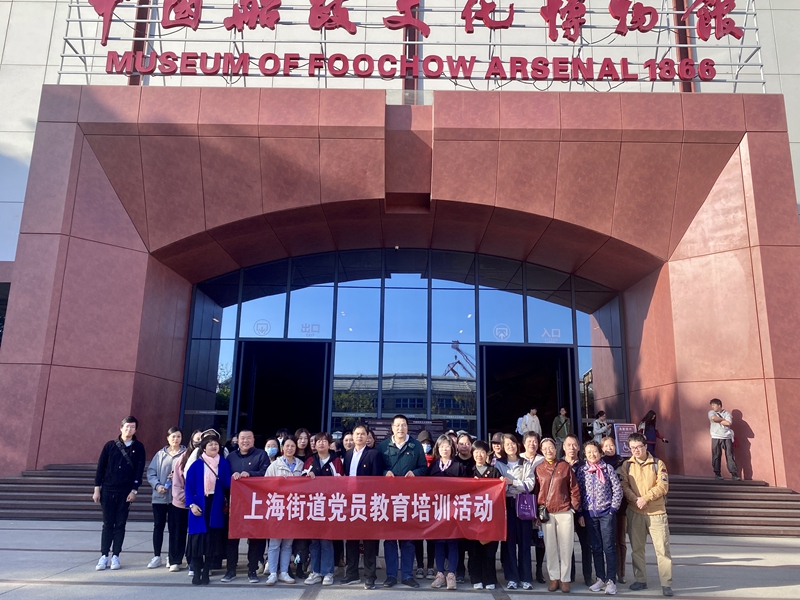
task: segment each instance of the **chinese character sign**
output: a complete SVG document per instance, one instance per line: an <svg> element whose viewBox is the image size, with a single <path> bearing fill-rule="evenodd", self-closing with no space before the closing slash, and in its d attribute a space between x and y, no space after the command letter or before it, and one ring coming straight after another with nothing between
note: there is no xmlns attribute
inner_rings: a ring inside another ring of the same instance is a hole
<svg viewBox="0 0 800 600"><path fill-rule="evenodd" d="M458 539L505 540L506 525L505 504L505 485L503 480L456 478L396 478L376 477L294 478L267 477L240 479L231 483L230 538L365 539Z"/></svg>
<svg viewBox="0 0 800 600"><path fill-rule="evenodd" d="M614 423L614 435L616 439L617 452L620 456L627 457L631 457L631 451L628 442L628 438L632 433L636 433L637 429L636 424L624 423Z"/></svg>

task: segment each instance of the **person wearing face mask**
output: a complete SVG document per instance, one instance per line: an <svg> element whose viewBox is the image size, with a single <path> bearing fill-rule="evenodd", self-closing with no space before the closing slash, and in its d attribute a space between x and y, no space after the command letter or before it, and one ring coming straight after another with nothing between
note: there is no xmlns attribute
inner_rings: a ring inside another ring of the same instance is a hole
<svg viewBox="0 0 800 600"><path fill-rule="evenodd" d="M270 438L266 441L264 449L270 461L270 464L274 462L277 458L279 454L280 450L280 442L275 438Z"/></svg>
<svg viewBox="0 0 800 600"><path fill-rule="evenodd" d="M537 497L537 504L546 508L550 516L543 524L544 540L550 584L547 591L555 591L560 587L563 593L570 593L571 569L571 560L574 542L574 513L580 509L580 491L575 474L570 466L565 461L557 459L556 441L551 438L545 438L541 443L541 450L545 460L536 467L535 474L539 490Z"/></svg>
<svg viewBox="0 0 800 600"><path fill-rule="evenodd" d="M220 549L225 523L225 514L226 494L230 488L231 474L228 462L221 454L221 445L218 435L205 435L199 447L201 453L198 459L193 462L186 473L185 488L186 502L190 510L188 531L193 560L193 585L208 585L211 564Z"/></svg>
<svg viewBox="0 0 800 600"><path fill-rule="evenodd" d="M263 477L271 462L266 452L254 446L255 442L254 432L244 429L237 435L238 444L236 448L228 454L227 458L232 474L232 479L237 480L252 477ZM253 583L258 583L257 569L259 560L263 557L266 547L266 539L248 539L248 582ZM227 563L227 571L220 581L226 583L235 579L238 560L239 539L228 539L226 547Z"/></svg>
<svg viewBox="0 0 800 600"><path fill-rule="evenodd" d="M168 445L161 449L152 459L147 470L147 478L153 489L152 498L152 504L154 519L153 542L154 554L147 567L151 569L162 566L161 554L164 531L169 519L169 545L168 568L177 563L178 569L183 557L183 551L177 556L179 548L178 540L181 527L179 509L172 506L172 481L175 462L185 453L186 447L181 444L182 438L182 431L176 427L171 427L167 433L167 439ZM184 538L186 524L183 524Z"/></svg>
<svg viewBox="0 0 800 600"><path fill-rule="evenodd" d="M616 558L616 515L622 500L622 490L617 474L611 465L602 460L603 455L598 443L590 439L584 445L586 460L578 469L576 474L581 494L581 509L580 518L588 531L597 580L588 588L593 592L605 591L608 595L616 594L616 575L617 571Z"/></svg>
<svg viewBox="0 0 800 600"><path fill-rule="evenodd" d="M435 542L432 540L416 540L414 543L417 568L415 572L416 579L434 579ZM425 456L428 468L429 468L433 461L433 447L430 432L426 430L422 430L418 435L417 440L422 446ZM425 551L427 548L427 566L425 560Z"/></svg>

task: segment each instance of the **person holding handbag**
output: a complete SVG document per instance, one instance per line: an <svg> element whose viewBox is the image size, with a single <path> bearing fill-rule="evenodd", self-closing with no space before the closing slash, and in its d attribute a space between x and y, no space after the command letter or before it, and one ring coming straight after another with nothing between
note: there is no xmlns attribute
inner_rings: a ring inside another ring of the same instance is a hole
<svg viewBox="0 0 800 600"><path fill-rule="evenodd" d="M564 461L556 457L556 441L551 438L545 438L540 445L545 460L536 467L535 475L539 493L537 499L539 507L539 518L543 525L545 549L550 584L547 591L556 591L560 587L563 593L570 593L571 569L571 560L574 542L574 513L580 509L580 492L576 477L571 467Z"/></svg>
<svg viewBox="0 0 800 600"><path fill-rule="evenodd" d="M519 446L513 434L503 434L503 442L504 456L495 463L495 467L506 480L507 538L501 545L501 558L507 590L517 590L519 585L524 590L532 590L531 548L533 529L532 520L522 519L518 513L517 497L522 494L531 494L534 490L535 484L532 462L519 454Z"/></svg>

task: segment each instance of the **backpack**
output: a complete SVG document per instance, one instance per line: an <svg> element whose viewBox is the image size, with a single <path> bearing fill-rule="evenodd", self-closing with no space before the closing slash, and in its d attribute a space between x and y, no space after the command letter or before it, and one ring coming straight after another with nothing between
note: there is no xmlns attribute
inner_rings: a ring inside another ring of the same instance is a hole
<svg viewBox="0 0 800 600"><path fill-rule="evenodd" d="M522 430L522 424L524 417L525 416L518 418L516 425L516 432L520 435L524 435L524 433Z"/></svg>

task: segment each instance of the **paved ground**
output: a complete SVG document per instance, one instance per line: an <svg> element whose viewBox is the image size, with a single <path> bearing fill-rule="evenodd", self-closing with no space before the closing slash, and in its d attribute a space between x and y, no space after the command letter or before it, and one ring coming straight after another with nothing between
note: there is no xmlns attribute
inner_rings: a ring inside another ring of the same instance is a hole
<svg viewBox="0 0 800 600"><path fill-rule="evenodd" d="M266 597L277 600L335 600L363 599L408 600L409 593L420 600L439 593L455 600L483 598L497 600L520 600L533 595L563 597L560 591L549 595L544 585L536 585L533 592L474 591L467 585L457 591L432 590L424 585L418 591L400 586L391 590L366 591L359 587L286 585L269 588L248 583L241 569L246 563L244 555L240 558L240 578L225 585L218 581L221 573L214 575L210 586L201 588L191 586L185 571L170 574L165 568L149 570L144 567L151 557L151 531L147 523L129 523L120 571L95 572L94 568L99 554L100 522L56 522L0 521L0 597L5 600L93 598L138 599L156 592L160 598L209 598L229 600ZM675 596L690 599L729 598L800 599L800 539L729 537L672 536ZM649 591L632 592L621 584L618 595L628 598L661 598L654 555L648 551ZM603 597L576 583L571 596L576 598ZM379 583L384 574L379 570Z"/></svg>

